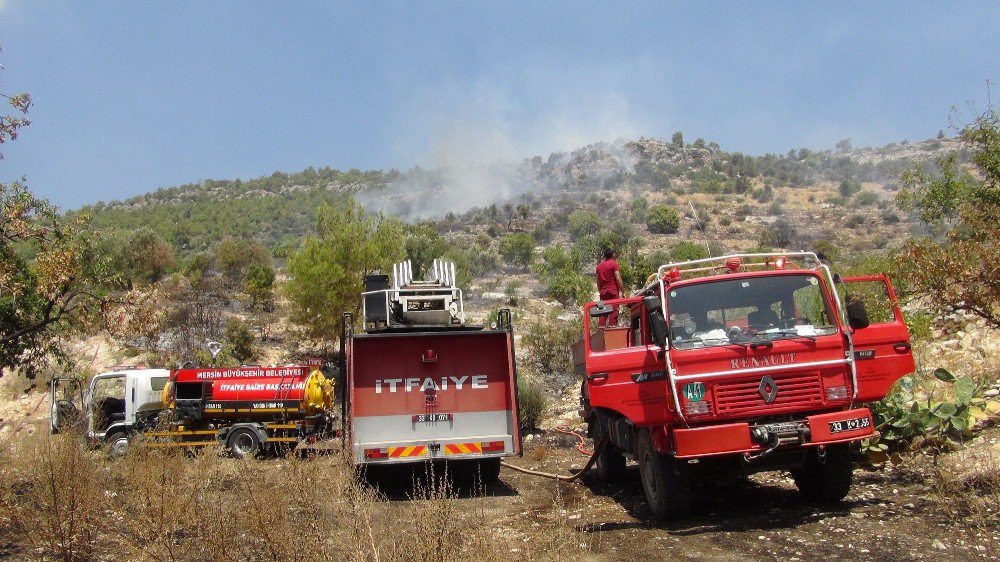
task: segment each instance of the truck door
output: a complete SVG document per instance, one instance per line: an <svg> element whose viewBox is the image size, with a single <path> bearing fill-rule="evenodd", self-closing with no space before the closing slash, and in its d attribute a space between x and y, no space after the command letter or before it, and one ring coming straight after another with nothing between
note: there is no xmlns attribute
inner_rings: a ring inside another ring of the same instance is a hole
<svg viewBox="0 0 1000 562"><path fill-rule="evenodd" d="M584 366L587 383L586 392L591 406L608 408L617 411L638 425L650 425L664 423L668 418L668 389L666 368L661 348L651 340L646 308L638 296L624 299L607 300L605 304L615 307L626 304L631 310L632 327L601 327L595 318L588 316L584 322L584 339L577 347L577 354L583 353L585 360Z"/></svg>
<svg viewBox="0 0 1000 562"><path fill-rule="evenodd" d="M124 423L126 410L125 389L126 374L122 373L105 373L95 376L91 381L89 389L85 402L88 424L88 437L103 438L108 429L111 425Z"/></svg>
<svg viewBox="0 0 1000 562"><path fill-rule="evenodd" d="M914 371L915 367L911 350L909 333L901 312L895 293L889 280L885 275L867 275L843 278L845 291L844 300L849 303L859 300L864 303L870 324L866 327L853 329L852 333L858 377L858 387L857 400L862 402L882 400L894 382L903 376Z"/></svg>
<svg viewBox="0 0 1000 562"><path fill-rule="evenodd" d="M50 432L54 434L73 429L82 429L81 421L84 408L83 386L77 378L64 377L53 379L50 384Z"/></svg>

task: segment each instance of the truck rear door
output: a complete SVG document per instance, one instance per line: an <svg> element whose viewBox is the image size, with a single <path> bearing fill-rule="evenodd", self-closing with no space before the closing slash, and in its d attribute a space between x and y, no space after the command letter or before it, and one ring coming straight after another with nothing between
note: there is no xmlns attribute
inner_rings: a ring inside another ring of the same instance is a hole
<svg viewBox="0 0 1000 562"><path fill-rule="evenodd" d="M506 456L521 453L521 443L518 422L512 336L510 330L464 330L433 332L361 334L352 337L348 346L347 379L349 398L349 429L355 462L397 462Z"/></svg>
<svg viewBox="0 0 1000 562"><path fill-rule="evenodd" d="M845 288L844 298L848 303L858 300L864 302L870 324L866 327L854 329L852 333L858 377L858 390L856 400L863 402L881 400L896 380L914 371L915 367L911 349L909 333L891 283L885 275L868 275L842 278Z"/></svg>

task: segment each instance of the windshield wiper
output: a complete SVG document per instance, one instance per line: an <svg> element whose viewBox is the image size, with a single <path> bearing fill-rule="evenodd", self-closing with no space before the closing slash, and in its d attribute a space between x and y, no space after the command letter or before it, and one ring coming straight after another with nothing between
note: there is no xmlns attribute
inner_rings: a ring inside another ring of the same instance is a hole
<svg viewBox="0 0 1000 562"><path fill-rule="evenodd" d="M794 330L779 330L781 331L768 332L769 335L788 336L796 337L801 338L805 338L814 342L818 339L814 336L802 334Z"/></svg>
<svg viewBox="0 0 1000 562"><path fill-rule="evenodd" d="M691 338L680 340L675 340L672 342L675 346L679 344L701 343L705 344L710 342L714 344L719 343L723 343L729 345L737 345L745 348L745 344L732 341L725 337L715 338L697 338Z"/></svg>

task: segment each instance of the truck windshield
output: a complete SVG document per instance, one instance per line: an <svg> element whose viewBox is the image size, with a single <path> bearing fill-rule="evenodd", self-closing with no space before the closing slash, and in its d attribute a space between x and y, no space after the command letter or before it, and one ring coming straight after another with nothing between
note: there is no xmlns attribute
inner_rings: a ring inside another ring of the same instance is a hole
<svg viewBox="0 0 1000 562"><path fill-rule="evenodd" d="M672 346L679 349L689 349L738 344L743 345L752 341L803 338L812 338L837 333L837 328L828 300L817 275L808 273L775 276L745 277L715 280L667 290L670 336Z"/></svg>

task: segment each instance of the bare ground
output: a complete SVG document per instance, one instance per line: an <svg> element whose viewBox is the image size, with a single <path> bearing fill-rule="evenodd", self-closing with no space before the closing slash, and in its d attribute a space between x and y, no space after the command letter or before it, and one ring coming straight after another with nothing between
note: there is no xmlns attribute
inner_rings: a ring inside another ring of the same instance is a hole
<svg viewBox="0 0 1000 562"><path fill-rule="evenodd" d="M655 520L646 505L635 464L630 464L630 479L622 484L604 484L590 474L577 483L561 483L503 469L501 482L487 502L493 520L506 522L513 544L522 541L526 546L550 533L567 533L566 542L579 548L579 560L630 560L653 559L709 560L851 560L1000 559L1000 529L993 523L944 511L933 475L935 468L929 458L918 456L893 469L858 469L850 495L839 505L814 505L801 500L789 475L782 473L763 473L732 483L698 487L695 514L681 521L665 523ZM523 459L511 460L516 465L563 474L585 462L570 436L549 434L532 440ZM990 429L982 438L995 451L1000 431Z"/></svg>

